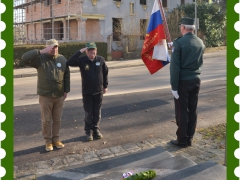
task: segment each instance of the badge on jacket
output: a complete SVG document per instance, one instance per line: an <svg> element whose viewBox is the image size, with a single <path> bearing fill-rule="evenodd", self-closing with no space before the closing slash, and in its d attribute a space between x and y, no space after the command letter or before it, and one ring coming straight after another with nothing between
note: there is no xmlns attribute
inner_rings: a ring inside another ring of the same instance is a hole
<svg viewBox="0 0 240 180"><path fill-rule="evenodd" d="M89 70L89 65L87 64L86 63L85 70Z"/></svg>
<svg viewBox="0 0 240 180"><path fill-rule="evenodd" d="M96 66L99 66L100 64L100 62L96 62Z"/></svg>
<svg viewBox="0 0 240 180"><path fill-rule="evenodd" d="M57 63L57 67L61 67L61 63Z"/></svg>

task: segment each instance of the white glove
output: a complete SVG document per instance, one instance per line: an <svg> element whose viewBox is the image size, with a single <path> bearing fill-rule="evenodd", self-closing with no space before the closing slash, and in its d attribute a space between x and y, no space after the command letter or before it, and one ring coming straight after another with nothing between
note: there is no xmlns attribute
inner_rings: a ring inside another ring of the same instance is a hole
<svg viewBox="0 0 240 180"><path fill-rule="evenodd" d="M167 43L169 48L171 48L173 44L173 42L168 42L170 43Z"/></svg>
<svg viewBox="0 0 240 180"><path fill-rule="evenodd" d="M179 98L178 92L173 90L172 91L173 96L177 99Z"/></svg>
<svg viewBox="0 0 240 180"><path fill-rule="evenodd" d="M54 46L47 46L47 47L41 50L40 51L41 55L43 53L46 53L50 51Z"/></svg>

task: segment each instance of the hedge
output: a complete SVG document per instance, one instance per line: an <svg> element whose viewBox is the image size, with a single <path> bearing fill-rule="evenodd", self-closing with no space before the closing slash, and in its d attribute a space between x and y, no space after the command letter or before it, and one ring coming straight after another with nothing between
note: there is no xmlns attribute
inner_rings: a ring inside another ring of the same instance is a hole
<svg viewBox="0 0 240 180"><path fill-rule="evenodd" d="M27 44L29 45L18 45L14 46L14 67L17 68L21 67L25 67L25 65L23 61L22 62L21 57L24 53L33 49L44 49L45 47L45 45L38 45L40 44L35 45L31 45ZM67 42L63 43L60 43L59 46L59 54L61 54L67 58L65 59L68 59L77 51L85 47L86 43L80 42L82 43L72 42ZM97 54L104 57L106 61L107 59L107 43L103 42L96 42L97 47L98 49ZM85 55L85 54L86 53L82 54Z"/></svg>

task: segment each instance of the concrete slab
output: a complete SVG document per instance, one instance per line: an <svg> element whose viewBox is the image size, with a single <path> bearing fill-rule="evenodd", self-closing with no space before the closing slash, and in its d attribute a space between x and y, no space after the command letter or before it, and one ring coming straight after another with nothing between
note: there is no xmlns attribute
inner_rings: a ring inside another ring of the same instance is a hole
<svg viewBox="0 0 240 180"><path fill-rule="evenodd" d="M155 161L158 160L160 161L174 156L168 152L163 150L160 146L156 148L150 149L142 151L135 153L125 155L109 159L110 160L101 160L97 162L93 162L85 164L82 164L77 167L75 166L74 168L70 169L66 169L62 171L52 171L51 174L46 173L45 175L39 176L38 175L38 180L47 180L52 178L53 180L57 179L55 177L61 178L60 174L62 174L62 178L68 176L70 180L71 179L76 177L87 178L92 174L91 178L94 178L92 176L99 176L112 171L117 171L120 169L126 169L139 166L140 166L147 163L146 162L150 163ZM89 155L92 156L93 154Z"/></svg>
<svg viewBox="0 0 240 180"><path fill-rule="evenodd" d="M168 175L169 176L160 177L158 176L154 179L159 180L168 180L172 179L185 180L208 180L226 180L226 167L214 162L209 161L207 162L190 167L176 172Z"/></svg>
<svg viewBox="0 0 240 180"><path fill-rule="evenodd" d="M135 166L128 167L127 170L124 165L123 168L123 169L118 168L118 171L113 171L111 170L104 172L104 174L98 177L91 178L87 178L87 180L104 180L102 179L111 180L119 179L121 178L123 173L127 173L127 172L131 171L135 174L141 172L149 170L149 169L154 170L155 170L156 174L160 176L165 176L175 172L181 169L182 169L196 165L197 164L185 157L180 155L181 156L166 158L168 159L160 160L156 159L156 161L154 162L149 163L148 159L145 160L145 163L147 163L140 166L139 167Z"/></svg>
<svg viewBox="0 0 240 180"><path fill-rule="evenodd" d="M114 153L113 155L112 153L109 149L105 148L107 149L103 149L99 150L96 152L97 154L100 158L101 159L106 159L114 157Z"/></svg>

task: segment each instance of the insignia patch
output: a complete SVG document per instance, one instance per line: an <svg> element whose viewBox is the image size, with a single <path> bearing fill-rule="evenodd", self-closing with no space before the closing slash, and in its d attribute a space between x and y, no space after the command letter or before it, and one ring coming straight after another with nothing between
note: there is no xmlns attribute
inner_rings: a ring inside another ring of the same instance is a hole
<svg viewBox="0 0 240 180"><path fill-rule="evenodd" d="M89 65L87 64L86 63L85 70L89 70Z"/></svg>
<svg viewBox="0 0 240 180"><path fill-rule="evenodd" d="M96 62L96 66L99 66L100 64L100 62Z"/></svg>
<svg viewBox="0 0 240 180"><path fill-rule="evenodd" d="M57 67L61 67L61 63L57 63Z"/></svg>

